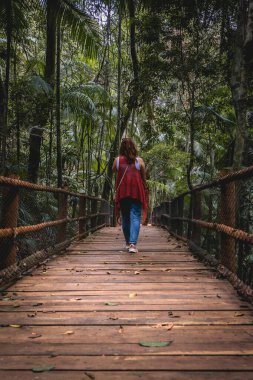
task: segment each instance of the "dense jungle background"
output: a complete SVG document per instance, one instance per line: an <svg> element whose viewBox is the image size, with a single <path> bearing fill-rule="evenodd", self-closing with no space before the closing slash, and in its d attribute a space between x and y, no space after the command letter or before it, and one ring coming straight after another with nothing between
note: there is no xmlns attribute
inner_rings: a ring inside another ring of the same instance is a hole
<svg viewBox="0 0 253 380"><path fill-rule="evenodd" d="M169 196L174 196L196 185L210 180L224 169L236 169L253 164L252 138L253 126L252 82L253 44L253 0L167 0L106 0L0 0L0 143L1 175L15 174L21 178L33 182L66 188L111 199L113 186L112 163L117 153L121 137L125 135L134 139L146 164L151 207Z"/></svg>

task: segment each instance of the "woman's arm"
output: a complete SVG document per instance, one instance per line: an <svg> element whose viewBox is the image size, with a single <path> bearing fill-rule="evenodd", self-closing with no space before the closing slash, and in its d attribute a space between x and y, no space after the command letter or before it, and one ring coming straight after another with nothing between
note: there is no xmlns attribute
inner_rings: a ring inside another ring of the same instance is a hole
<svg viewBox="0 0 253 380"><path fill-rule="evenodd" d="M146 179L145 164L142 158L139 158L140 166L140 171L143 182L145 189L147 188Z"/></svg>
<svg viewBox="0 0 253 380"><path fill-rule="evenodd" d="M115 158L113 164L112 168L113 172L116 172L117 170L117 158Z"/></svg>

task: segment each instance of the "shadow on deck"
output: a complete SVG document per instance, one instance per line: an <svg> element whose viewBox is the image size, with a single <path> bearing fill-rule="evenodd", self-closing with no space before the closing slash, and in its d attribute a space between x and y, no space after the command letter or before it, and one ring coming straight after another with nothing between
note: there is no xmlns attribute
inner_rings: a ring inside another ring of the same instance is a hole
<svg viewBox="0 0 253 380"><path fill-rule="evenodd" d="M170 237L166 231L155 227L142 227L139 245L140 253L131 255L123 250L123 240L120 228L105 228L86 239L72 245L68 252L43 264L31 274L24 276L1 296L0 373L1 379L70 379L123 380L211 379L253 379L253 307L239 297L228 281L216 278L216 272L196 260L189 252L185 244Z"/></svg>

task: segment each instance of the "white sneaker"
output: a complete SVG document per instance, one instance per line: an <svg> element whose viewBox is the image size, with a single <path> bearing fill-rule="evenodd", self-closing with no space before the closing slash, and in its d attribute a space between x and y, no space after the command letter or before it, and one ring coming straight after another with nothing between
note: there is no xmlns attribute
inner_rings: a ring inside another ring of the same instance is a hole
<svg viewBox="0 0 253 380"><path fill-rule="evenodd" d="M130 253L137 253L138 251L137 247L135 246L137 245L131 244L130 243L129 252Z"/></svg>

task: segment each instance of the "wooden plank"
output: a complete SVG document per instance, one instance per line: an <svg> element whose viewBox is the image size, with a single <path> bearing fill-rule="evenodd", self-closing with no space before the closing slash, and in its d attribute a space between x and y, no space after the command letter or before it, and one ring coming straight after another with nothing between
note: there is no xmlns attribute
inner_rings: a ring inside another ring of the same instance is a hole
<svg viewBox="0 0 253 380"><path fill-rule="evenodd" d="M92 325L153 325L165 323L171 323L175 326L184 325L182 326L203 325L252 325L253 315L252 311L237 312L227 311L179 311L170 314L166 311L132 311L99 312L67 311L51 313L46 313L42 311L38 311L35 313L28 313L16 308L11 312L7 311L1 315L1 325L18 323L22 325L56 325L60 326L75 325L75 326Z"/></svg>
<svg viewBox="0 0 253 380"><path fill-rule="evenodd" d="M165 370L169 371L176 370L206 370L225 370L229 371L233 370L238 371L249 370L253 371L253 356L222 356L222 361L217 361L217 357L213 356L193 356L188 357L184 356L162 356L155 355L151 356L140 356L136 355L134 356L59 356L55 357L41 356L6 356L0 358L0 369L17 369L24 370L31 369L35 367L40 367L53 365L58 370L81 370L85 371L96 370L130 370L134 371L139 370Z"/></svg>
<svg viewBox="0 0 253 380"><path fill-rule="evenodd" d="M252 380L253 373L249 371L235 371L237 372L217 371L213 372L207 371L185 371L181 372L177 371L137 371L115 371L111 372L91 371L60 371L54 370L49 372L36 374L30 371L0 371L0 376L2 380L20 380L20 378L27 380L41 379L56 380L88 380L92 379L97 380L138 380L142 379L149 380L166 380L170 379L183 380L227 380L229 376L229 380Z"/></svg>
<svg viewBox="0 0 253 380"><path fill-rule="evenodd" d="M94 290L112 290L114 282L113 281L110 283L102 283L104 282L96 283L76 283L56 284L49 282L41 282L43 283L34 282L33 287L28 283L24 283L19 282L8 289L10 291L15 292L19 290L34 292L35 291L42 291L44 290L52 292L61 291L71 291L79 290L77 291ZM229 288L231 286L218 280L214 283L204 283L179 282L175 283L163 282L159 283L158 281L154 282L147 282L141 283L141 287L144 291L146 289L153 290L167 290L171 289L175 290L182 289L192 289L196 288L200 289L217 289L217 293L221 288ZM131 282L127 284L122 283L118 283L116 288L119 290L135 290L138 283L133 284Z"/></svg>
<svg viewBox="0 0 253 380"><path fill-rule="evenodd" d="M229 370L229 379L253 378L253 306L238 297L229 282L216 278L215 272L193 258L184 244L168 236L167 232L157 228L143 227L139 254L131 255L122 251L123 243L119 228L105 228L82 242L76 242L66 254L48 261L13 285L2 296L0 302L1 321L0 348L0 369L6 369L1 374L12 379L44 378L80 378L89 379L85 373L89 371L97 379L153 379L225 379ZM33 367L51 364L56 368L51 372L37 375L30 372ZM169 341L170 345L163 347L141 347L139 341Z"/></svg>
<svg viewBox="0 0 253 380"><path fill-rule="evenodd" d="M119 332L119 326L76 326L70 325L67 329L63 326L22 326L19 328L15 328L8 326L1 328L0 343L7 342L12 340L15 333L15 342L30 341L29 336L34 332L42 335L35 342L56 343L81 343L98 344L106 342L109 344L135 343L136 344L143 340L148 341L162 341L171 340L185 344L185 342L204 343L208 342L214 344L220 342L234 342L235 345L242 342L252 344L253 330L253 325L248 325L242 329L241 326L210 326L208 327L199 325L197 330L195 326L174 326L171 330L161 327L157 328L152 326L124 326L123 330ZM72 335L64 334L67 331L72 331ZM18 325L18 316L16 322ZM236 346L233 346L234 351Z"/></svg>
<svg viewBox="0 0 253 380"><path fill-rule="evenodd" d="M237 343L236 349L234 349L230 341L222 342L218 345L214 343L202 343L194 344L194 342L185 343L183 342L173 342L173 345L166 347L142 347L138 344L122 343L102 343L96 344L80 343L69 343L65 342L57 343L49 342L51 343L40 342L39 338L25 342L16 342L15 345L8 342L0 346L0 356L35 356L62 356L66 357L71 356L95 356L103 355L110 356L131 356L135 355L148 356L168 356L172 357L176 355L182 355L190 357L193 355L204 356L213 356L215 357L220 356L220 360L225 356L253 355L252 345L248 342Z"/></svg>

